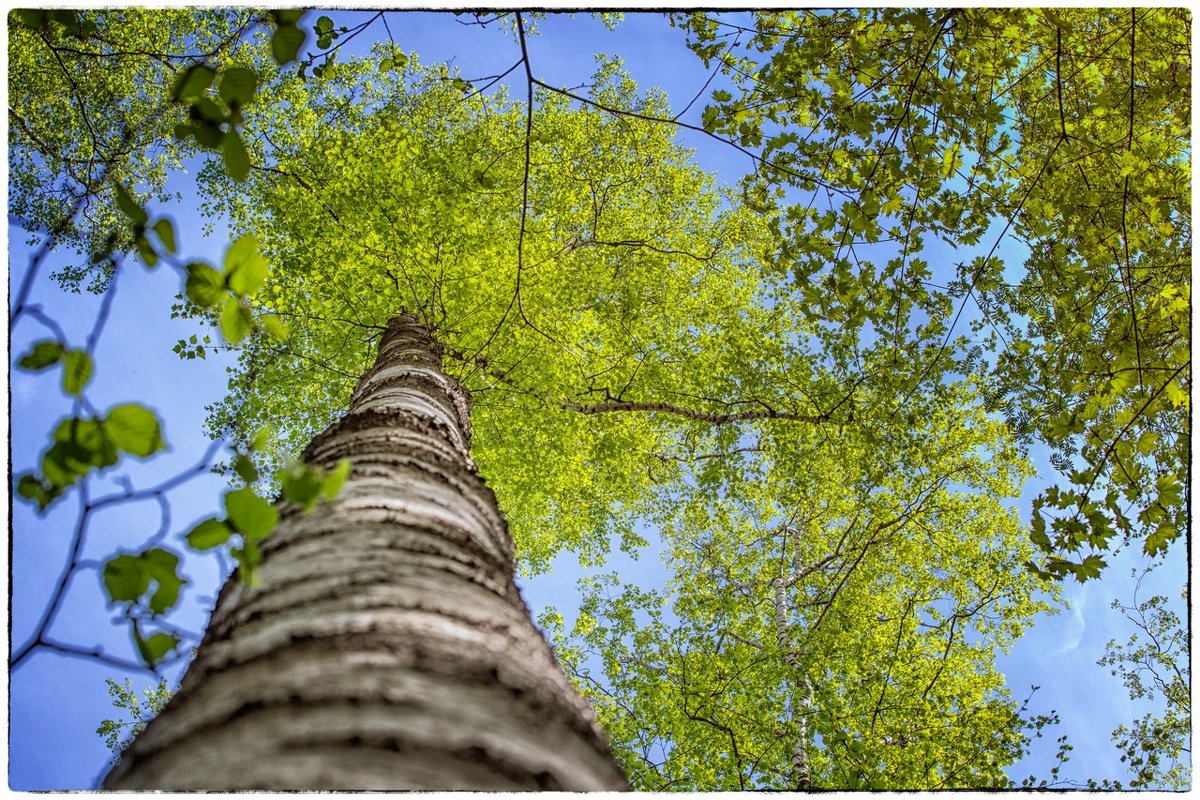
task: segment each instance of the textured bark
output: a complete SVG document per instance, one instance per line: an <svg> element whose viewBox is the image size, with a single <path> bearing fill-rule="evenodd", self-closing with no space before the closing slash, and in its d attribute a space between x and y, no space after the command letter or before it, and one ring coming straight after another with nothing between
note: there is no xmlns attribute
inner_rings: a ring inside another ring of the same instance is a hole
<svg viewBox="0 0 1200 800"><path fill-rule="evenodd" d="M330 467L346 456L354 466L338 499L306 515L284 504L278 530L264 543L259 586L251 590L232 578L223 589L197 656L172 701L132 744L103 784L110 789L531 789L606 790L626 787L591 711L562 672L513 583L513 545L495 499L469 457L469 400L464 390L442 371L438 348L414 316L405 314L390 321L376 365L361 379L347 415L313 440L305 460Z"/></svg>
<svg viewBox="0 0 1200 800"><path fill-rule="evenodd" d="M791 759L791 772L796 791L807 791L813 788L808 753L808 743L811 735L807 720L812 708L812 686L798 652L789 643L789 628L787 620L789 607L785 589L789 584L784 579L776 578L772 582L777 643L785 662L795 675L791 681L793 691L791 701L791 714L796 730Z"/></svg>

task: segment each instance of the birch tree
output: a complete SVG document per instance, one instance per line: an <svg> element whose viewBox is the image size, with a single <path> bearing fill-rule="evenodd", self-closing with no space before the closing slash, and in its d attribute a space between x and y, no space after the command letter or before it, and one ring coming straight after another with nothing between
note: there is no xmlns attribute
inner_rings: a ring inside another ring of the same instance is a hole
<svg viewBox="0 0 1200 800"><path fill-rule="evenodd" d="M621 788L625 784L589 709L569 685L513 584L514 550L493 495L480 478L470 457L470 398L441 370L439 350L415 314L390 320L375 365L358 383L349 413L311 442L305 458L331 469L344 457L354 464L337 499L306 516L298 505L260 506L230 520L248 537L248 514L281 517L263 550L253 587L233 580L224 588L194 661L170 703L133 742L104 783L108 789L380 789L411 788L599 790Z"/></svg>
<svg viewBox="0 0 1200 800"><path fill-rule="evenodd" d="M1182 530L1180 479L1191 371L1180 323L1187 307L1184 119L1163 96L1180 83L1180 17L1169 12L1110 14L891 11L756 15L746 56L704 15L678 17L698 55L734 76L755 73L740 97L719 89L698 126L682 122L659 92L640 93L614 60L602 58L587 95L538 78L526 14L509 13L515 90L492 89L503 74L473 82L387 42L364 60L335 57L340 29L324 15L313 23L317 52L297 65L297 14L253 18L266 35L248 49L219 48L174 70L166 104L179 144L218 153L201 175L205 210L229 219L236 235L221 267L177 257L173 231L118 174L83 193L105 192L102 257L62 280L103 279L123 248L177 266L185 281L176 313L206 321L240 354L227 399L213 407L208 428L237 447L225 512L188 532L191 548L226 550L239 564L179 696L130 748L110 784L124 786L596 788L621 784L586 709L558 671L510 585L513 569L542 570L563 550L594 566L615 546L636 552L648 519L660 527L679 575L706 575L701 586L675 585L681 628L635 643L633 703L675 702L677 728L644 734L672 744L695 733L696 750L635 759L623 712L600 703L626 766L649 785L990 786L1025 745L1022 711L1001 689L989 661L1039 609L1020 556L1044 577L1095 577L1115 528L1133 536L1132 502L1148 552L1158 552ZM129 410L68 421L39 472L21 476L18 493L43 507L124 452L148 456L163 446L153 414ZM129 606L137 651L153 667L180 643L170 632L142 633L179 599L178 554L158 547L110 558L102 575L112 601ZM1052 444L1075 489L1045 496L1061 519L1034 518L1032 539L1047 557L1036 563L1002 503L1023 473L1009 436ZM683 126L750 154L756 170L735 193L721 193L672 137ZM482 686L478 707L446 706L419 731L399 715L437 681ZM919 256L925 235L973 248L998 218L1006 224L991 251L935 275ZM84 351L47 341L21 362L33 370L62 365L68 392L81 398L92 366ZM35 13L22 35L68 86L67 51ZM1009 286L995 248L1011 228L1029 245L1028 280ZM416 608L415 587L455 584L489 602ZM553 707L568 746L559 760L526 723ZM98 154L49 148L45 132L22 141L61 172ZM1096 317L1082 334L1065 308L1081 284L1096 290ZM393 536L413 547L412 557L383 577L374 568ZM728 657L668 667L678 638ZM976 349L958 326L968 296L980 306L984 341ZM1093 94L1128 100L1128 114L1105 122L1084 99ZM721 694L746 657L748 681L769 703ZM90 120L77 85L64 124L79 135ZM610 615L631 635L632 610L660 602L634 595ZM487 652L451 670L445 654L469 639ZM420 351L416 371L391 363L400 339ZM751 707L778 726L769 731L726 718ZM1081 258L1054 248L1086 221L1101 234L1073 239ZM1095 63L1124 42L1129 58L1107 74ZM346 496L303 514L347 474ZM1030 404L1040 391L1065 400L1045 414ZM82 14L59 25L96 39ZM619 635L602 641L619 664L627 648ZM977 447L953 456L948 430ZM341 548L359 525L378 535ZM44 644L45 623L14 663ZM210 734L236 728L232 751ZM204 355L203 345L180 342L181 356ZM1098 187L1121 182L1121 204ZM1007 411L1007 430L981 412Z"/></svg>
<svg viewBox="0 0 1200 800"><path fill-rule="evenodd" d="M835 437L795 430L784 436L762 429L755 440L731 451L701 440L689 463L689 489L664 503L659 520L672 576L665 591L646 590L609 575L584 580L582 608L569 631L553 609L543 620L554 632L559 655L598 712L635 787L654 790L948 789L1008 786L1004 768L1022 755L1045 720L1025 716L1021 698L1012 698L993 662L1049 604L1038 579L1020 568L1032 551L1024 528L1004 499L1014 497L1029 470L1003 426L984 418L963 387L924 412L910 440L889 441L849 428Z"/></svg>
<svg viewBox="0 0 1200 800"><path fill-rule="evenodd" d="M1031 534L1041 554L1034 565L1047 577L1095 578L1118 543L1137 538L1151 558L1164 550L1185 528L1190 377L1190 19L1182 9L887 9L757 13L746 27L703 13L675 16L702 62L729 76L737 88L715 91L703 114L705 129L761 154L762 164L746 187L779 236L781 265L809 286L807 312L829 325L833 342L852 352L863 319L898 342L912 334L903 327L913 306L944 322L916 332L929 345L891 404L898 409L944 371L965 370L987 377L988 408L1005 413L1015 433L1050 447L1062 479L1037 498ZM928 244L941 240L956 260L940 269L922 256ZM796 192L829 197L829 204L790 201ZM900 255L873 246L890 240L902 243ZM971 342L956 339L970 319Z"/></svg>

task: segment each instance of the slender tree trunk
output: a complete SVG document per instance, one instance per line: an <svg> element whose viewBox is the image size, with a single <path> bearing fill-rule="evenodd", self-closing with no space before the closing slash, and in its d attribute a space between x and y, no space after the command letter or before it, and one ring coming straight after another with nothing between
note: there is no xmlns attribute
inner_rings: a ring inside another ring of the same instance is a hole
<svg viewBox="0 0 1200 800"><path fill-rule="evenodd" d="M264 543L259 586L250 590L232 578L224 587L195 660L172 701L132 744L103 784L110 789L531 789L608 790L627 786L590 711L559 667L513 583L513 545L495 499L469 457L469 401L464 389L442 372L439 349L413 314L391 319L375 366L360 380L347 415L314 439L304 457L329 468L345 456L354 466L339 498L307 515L286 506L277 531Z"/></svg>

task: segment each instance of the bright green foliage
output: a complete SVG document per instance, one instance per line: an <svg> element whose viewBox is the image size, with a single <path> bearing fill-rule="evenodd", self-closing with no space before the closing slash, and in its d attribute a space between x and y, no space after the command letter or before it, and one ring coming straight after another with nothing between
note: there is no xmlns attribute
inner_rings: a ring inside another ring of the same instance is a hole
<svg viewBox="0 0 1200 800"><path fill-rule="evenodd" d="M403 308L421 310L443 345L446 367L469 387L473 397L473 456L499 496L527 568L542 568L557 550L570 547L592 560L608 550L610 537L638 544L632 521L652 490L659 468L652 456L687 420L674 414L622 413L621 404L657 403L719 415L752 398L783 413L819 415L811 403L774 378L792 365L807 372L789 313L757 304L774 286L752 257L764 239L755 219L740 211L721 211L719 197L661 125L571 109L560 96L538 97L525 164L526 108L502 95L464 98L449 76L409 60L407 67L380 75L373 62L338 63L315 79L286 78L266 91L251 126L269 132L276 172L253 176L243 196L226 184L217 189L239 228L253 230L275 267L254 300L255 308L288 316L288 345L248 338L235 384L240 390L212 417L213 428L236 439L269 423L279 433L275 457L281 463L340 411L373 354L370 334ZM607 103L633 109L661 111L661 99L639 98L611 64L597 78ZM780 343L768 348L782 363L761 354L760 335ZM834 387L813 385L813 396Z"/></svg>
<svg viewBox="0 0 1200 800"><path fill-rule="evenodd" d="M10 212L37 231L61 229L62 238L83 255L102 257L116 249L135 248L149 267L158 259L142 232L148 220L133 193L166 199L163 189L167 177L190 151L176 146L171 132L187 118L182 107L170 101L169 88L198 60L221 66L231 56L253 20L253 12L185 9L108 9L92 11L15 11L10 14L8 51L10 146ZM87 262L64 268L57 276L65 286L77 288L90 280L93 289L104 285L107 275ZM169 251L172 237L156 222L153 228ZM88 198L79 215L72 214L80 197Z"/></svg>
<svg viewBox="0 0 1200 800"><path fill-rule="evenodd" d="M159 713L173 695L165 678L160 678L158 683L143 690L143 695L140 699L128 678L121 685L110 678L106 679L108 695L112 700L115 709L120 713L118 719L104 719L95 732L104 739L106 746L113 752L112 763L119 761L122 752L143 729L148 722Z"/></svg>
<svg viewBox="0 0 1200 800"><path fill-rule="evenodd" d="M697 53L727 73L735 91L717 89L703 126L764 156L737 198L723 195L674 140L665 98L644 94L603 58L590 95L609 112L539 88L528 99L481 91L446 67L425 67L390 43L365 60L334 60L343 29L321 16L312 25L319 54L286 71L305 41L298 11L267 11L256 49L237 50L249 12L22 12L13 17L11 108L15 212L52 228L67 212L60 188L96 198L68 238L102 263L119 248L178 265L185 278L179 314L207 319L241 352L228 398L213 409L209 426L241 451L229 466L244 484L224 496L225 517L204 519L186 535L192 549L228 548L251 585L261 545L289 504L307 510L336 493L351 463L327 473L292 459L345 405L389 316L418 311L473 400L471 453L501 502L526 571L543 570L562 549L598 564L614 541L633 551L647 519L662 533L674 578L663 596L596 580L563 657L581 676L636 782L652 788L997 787L1042 720L1025 721L991 662L1047 604L1035 597L1026 535L1007 504L1027 471L1016 444L1050 443L1066 481L1042 496L1032 532L1043 575L1097 576L1114 535L1139 535L1157 553L1183 530L1190 379L1189 342L1188 69L1185 16L1172 10L891 10L765 13L736 41L705 15L681 16ZM106 417L64 420L37 474L20 476L16 492L44 507L89 472L163 447L156 419L140 406L120 406ZM213 217L227 212L239 236L220 265L177 259L174 224L149 212L145 198L193 145L219 154L201 172ZM146 628L176 603L181 588L173 553L156 547L111 558L102 573L106 592L128 614L137 651L154 668L179 644L171 633ZM19 361L27 370L63 365L65 390L80 396L92 373L88 353L45 340ZM180 357L204 357L208 337L178 344ZM587 653L598 654L608 685L585 676ZM70 287L99 272L80 265L59 276ZM283 498L270 504L251 453ZM141 52L134 69L89 70L92 61L120 64Z"/></svg>
<svg viewBox="0 0 1200 800"><path fill-rule="evenodd" d="M1184 9L894 9L759 13L744 37L731 37L728 23L700 14L676 17L696 54L728 75L741 94L718 89L704 115L706 128L763 153L764 167L746 185L747 199L774 214L781 270L791 272L807 294L807 314L825 330L831 354L853 349L865 324L900 348L910 338L931 347L919 360L895 359L906 370L894 408L956 369L988 376L988 407L1005 412L1018 434L1051 446L1062 480L1039 498L1033 533L1043 576L1094 577L1115 537L1140 537L1148 554L1160 552L1182 531L1187 507L1177 480L1187 465L1190 380L1190 24ZM955 261L933 272L921 253L941 239ZM965 313L976 347L959 347L946 327Z"/></svg>
<svg viewBox="0 0 1200 800"><path fill-rule="evenodd" d="M140 405L131 403L114 406L105 417L75 417L62 420L53 433L51 445L42 456L41 475L26 473L18 479L17 494L34 502L43 510L82 477L115 464L121 451L139 457L150 456L166 447L158 420L152 411ZM50 350L41 343L34 349L32 358L36 358L40 347L43 354ZM86 356L86 352L70 350L65 354L79 353ZM64 379L68 391L73 386ZM83 375L90 374L90 365Z"/></svg>
<svg viewBox="0 0 1200 800"><path fill-rule="evenodd" d="M687 465L686 489L665 497L657 515L673 577L664 595L621 585L614 576L585 580L585 600L570 636L556 622L557 652L598 712L635 787L652 790L848 789L997 787L1007 785L1004 768L1024 753L1027 725L991 663L1048 604L1037 596L1038 580L1020 567L1031 551L1009 502L1029 471L1003 427L972 407L970 393L953 389L937 404L926 405L910 437L888 440L854 427L832 437L808 426L761 426L739 439L699 433L683 448L661 456Z"/></svg>
<svg viewBox="0 0 1200 800"><path fill-rule="evenodd" d="M1120 677L1133 700L1157 701L1161 696L1162 712L1145 714L1133 722L1132 726L1122 725L1113 731L1113 740L1121 752L1120 761L1128 766L1134 776L1129 782L1129 788L1186 791L1191 788L1190 750L1192 725L1190 703L1190 655L1189 630L1181 625L1178 614L1168 607L1168 599L1162 595L1138 602L1135 592L1134 605L1128 607L1116 599L1111 607L1122 612L1140 631L1123 644L1113 640L1108 643L1106 655L1097 663L1112 668L1112 674ZM1105 783L1090 788L1121 789L1121 783ZM1180 597L1186 608L1189 594L1185 585ZM1142 583L1135 570L1136 586Z"/></svg>
<svg viewBox="0 0 1200 800"><path fill-rule="evenodd" d="M237 454L232 463L233 470L246 485L228 492L224 495L225 519L208 518L196 524L186 536L186 541L192 549L203 551L221 547L236 541L237 545L229 548L240 569L240 579L252 587L256 582L255 570L261 559L259 545L272 533L280 518L280 509L258 495L251 485L259 480L259 472L249 455ZM322 500L329 501L335 499L351 469L351 461L343 458L332 470L326 470L318 466L300 463L289 463L275 474L275 483L280 486L283 499L298 506L307 514Z"/></svg>
<svg viewBox="0 0 1200 800"><path fill-rule="evenodd" d="M101 579L110 602L120 606L129 620L135 647L146 665L152 669L179 643L179 638L173 633L161 631L151 633L148 637L143 633L143 625L171 610L178 602L182 588L188 581L178 574L179 555L160 547L154 547L137 554L123 553L111 558L105 563Z"/></svg>
<svg viewBox="0 0 1200 800"><path fill-rule="evenodd" d="M110 559L105 566L103 574L104 585L111 601L135 603L142 599L153 583L155 590L148 600L148 607L153 614L161 614L175 605L181 588L186 581L177 575L178 556L161 548L153 548L137 555L123 554Z"/></svg>
<svg viewBox="0 0 1200 800"><path fill-rule="evenodd" d="M150 410L136 404L124 404L112 408L107 415L104 425L110 440L117 449L139 457L147 457L165 447L157 418Z"/></svg>

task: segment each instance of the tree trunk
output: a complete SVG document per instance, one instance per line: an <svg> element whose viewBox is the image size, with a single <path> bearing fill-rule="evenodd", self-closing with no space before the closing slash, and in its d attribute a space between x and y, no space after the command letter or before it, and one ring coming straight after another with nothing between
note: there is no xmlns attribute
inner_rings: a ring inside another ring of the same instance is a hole
<svg viewBox="0 0 1200 800"><path fill-rule="evenodd" d="M223 589L198 653L173 700L130 746L103 784L107 789L360 789L607 790L627 787L590 710L561 671L514 584L514 547L494 497L469 459L469 396L441 368L439 348L413 314L391 319L375 365L359 382L347 415L314 439L305 459L330 468L346 456L354 465L338 499L305 515L285 504L278 528L264 544L259 586L251 589L232 578Z"/></svg>

